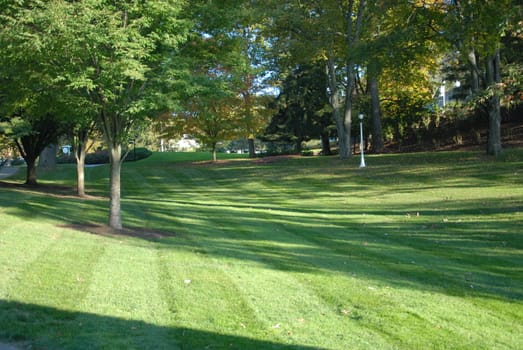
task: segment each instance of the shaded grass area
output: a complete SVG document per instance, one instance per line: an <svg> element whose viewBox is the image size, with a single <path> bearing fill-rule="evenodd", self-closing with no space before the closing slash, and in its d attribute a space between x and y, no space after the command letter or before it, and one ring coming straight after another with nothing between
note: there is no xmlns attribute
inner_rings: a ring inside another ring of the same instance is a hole
<svg viewBox="0 0 523 350"><path fill-rule="evenodd" d="M209 165L202 154L194 162L174 154L157 154L144 161L124 165L123 182L124 225L169 235L104 236L85 232L74 225L105 223L107 212L107 167L87 169L88 190L94 197L89 200L51 195L45 192L5 186L0 189L0 339L27 342L34 348L160 348L213 349L245 348L400 349L440 348L513 349L523 348L523 219L523 150L509 150L498 161L473 152L369 156L366 169L358 169L358 159L342 162L332 157L280 158L269 161L228 160ZM43 185L73 186L75 168L64 166L57 172L41 174Z"/></svg>

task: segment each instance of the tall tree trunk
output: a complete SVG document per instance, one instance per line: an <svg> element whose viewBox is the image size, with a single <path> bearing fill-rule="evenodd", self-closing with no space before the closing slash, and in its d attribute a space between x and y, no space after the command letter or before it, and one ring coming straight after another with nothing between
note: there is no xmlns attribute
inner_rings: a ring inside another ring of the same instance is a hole
<svg viewBox="0 0 523 350"><path fill-rule="evenodd" d="M379 97L378 80L376 76L371 76L369 79L370 92L371 96L371 116L372 138L372 151L375 153L379 153L383 152L384 147L381 117L380 101Z"/></svg>
<svg viewBox="0 0 523 350"><path fill-rule="evenodd" d="M86 147L88 136L88 131L84 129L80 129L77 133L77 143L75 152L75 156L77 165L77 195L83 197L81 196L85 196L85 165L86 151Z"/></svg>
<svg viewBox="0 0 523 350"><path fill-rule="evenodd" d="M352 96L353 88L348 86L346 90L345 102L345 106L343 118L343 123L344 135L343 133L344 141L343 143L345 146L343 150L340 147L340 158L343 159L349 158L352 154L351 149L351 134L352 122L353 100ZM348 78L349 80L353 74L349 74ZM348 85L353 85L349 83Z"/></svg>
<svg viewBox="0 0 523 350"><path fill-rule="evenodd" d="M499 50L496 50L495 54L487 58L486 76L487 86L491 86L494 87L492 94L488 101L489 128L488 133L487 154L496 156L500 154L502 149L501 140L501 123L500 102L500 98L497 89L494 85L500 82L501 75L500 72L500 61Z"/></svg>
<svg viewBox="0 0 523 350"><path fill-rule="evenodd" d="M471 75L471 90L472 94L476 94L479 90L480 88L479 75L479 71L477 55L475 50L474 49L469 52L468 57Z"/></svg>
<svg viewBox="0 0 523 350"><path fill-rule="evenodd" d="M343 159L350 157L352 155L351 148L351 132L352 124L353 102L353 95L356 85L356 67L357 65L353 58L349 58L345 63L345 67L344 68L346 80L345 97L345 106L343 119L344 137L344 149L341 149L341 143L340 146L340 158ZM362 29L364 13L367 5L365 0L359 0L356 11L356 2L353 0L349 0L344 11L344 15L346 22L346 38L347 52L351 52L354 47L359 43L359 35ZM354 18L354 13L357 16Z"/></svg>
<svg viewBox="0 0 523 350"><path fill-rule="evenodd" d="M344 120L340 112L341 108L341 101L336 76L336 69L334 59L334 52L329 52L327 65L327 69L329 85L329 99L333 112L334 118L336 122L338 140L339 158L342 159L347 159L347 146L345 132ZM350 144L348 144L349 150L350 155Z"/></svg>
<svg viewBox="0 0 523 350"><path fill-rule="evenodd" d="M85 151L83 154L78 156L77 159L77 195L83 198L86 194L85 189Z"/></svg>
<svg viewBox="0 0 523 350"><path fill-rule="evenodd" d="M121 168L122 160L121 158L122 154L121 145L111 145L110 152L110 203L109 226L114 229L121 230L123 226L122 227L121 208Z"/></svg>
<svg viewBox="0 0 523 350"><path fill-rule="evenodd" d="M15 141L16 144L21 156L23 157L26 163L26 178L25 185L36 186L37 184L36 161L44 146L38 149L38 147L34 147L37 142L34 137L33 138L31 135L22 137L20 141L18 140Z"/></svg>
<svg viewBox="0 0 523 350"><path fill-rule="evenodd" d="M121 180L122 152L122 135L125 135L126 129L123 124L123 116L116 113L107 113L104 106L100 112L99 118L99 122L102 129L105 141L109 148L110 169L109 180L110 189L109 192L110 199L109 208L109 226L114 229L119 230L123 228L122 224L121 207ZM105 101L103 94L100 94L101 102Z"/></svg>
<svg viewBox="0 0 523 350"><path fill-rule="evenodd" d="M345 149L342 151L340 147L340 158L343 159L349 158L352 154L351 149L352 142L351 137L352 122L353 104L353 94L355 89L356 79L355 67L354 63L349 61L347 64L347 79L345 93L345 104L343 120L344 136L345 140L344 141Z"/></svg>
<svg viewBox="0 0 523 350"><path fill-rule="evenodd" d="M332 154L330 146L329 134L325 131L321 133L322 154L323 155L330 155Z"/></svg>
<svg viewBox="0 0 523 350"><path fill-rule="evenodd" d="M255 151L255 147L254 138L250 137L248 139L248 146L249 154L249 158L255 158L256 156Z"/></svg>
<svg viewBox="0 0 523 350"><path fill-rule="evenodd" d="M217 144L218 143L214 142L212 144L212 158L213 162L216 162L217 160Z"/></svg>
<svg viewBox="0 0 523 350"><path fill-rule="evenodd" d="M26 176L26 180L25 185L36 186L37 184L36 163L37 158L33 157L26 157L28 158L24 158L26 162L27 167Z"/></svg>
<svg viewBox="0 0 523 350"><path fill-rule="evenodd" d="M297 154L301 154L302 152L302 147L303 139L302 137L298 137L296 141L296 145L295 143L296 148L296 152Z"/></svg>

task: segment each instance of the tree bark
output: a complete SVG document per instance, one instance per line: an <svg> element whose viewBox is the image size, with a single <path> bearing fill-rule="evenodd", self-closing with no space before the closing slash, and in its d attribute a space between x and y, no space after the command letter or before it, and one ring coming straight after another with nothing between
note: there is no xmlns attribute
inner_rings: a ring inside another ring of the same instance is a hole
<svg viewBox="0 0 523 350"><path fill-rule="evenodd" d="M37 184L36 163L36 158L30 157L26 157L28 158L24 158L26 162L27 167L26 176L26 180L25 185L36 186Z"/></svg>
<svg viewBox="0 0 523 350"><path fill-rule="evenodd" d="M331 106L333 110L334 118L336 122L338 140L339 158L343 160L347 158L347 146L345 133L345 128L342 116L340 112L341 108L341 104L336 76L336 71L333 52L329 52L328 58L327 67L329 86L329 98ZM348 146L350 155L350 143Z"/></svg>
<svg viewBox="0 0 523 350"><path fill-rule="evenodd" d="M217 152L216 148L217 143L215 141L212 145L212 158L213 162L216 162L217 160Z"/></svg>
<svg viewBox="0 0 523 350"><path fill-rule="evenodd" d="M351 94L351 96L345 96L346 99L343 120L342 122L344 131L343 135L344 141L343 140L344 148L342 149L340 148L340 158L345 159L349 158L352 154L351 149L351 139L352 117L353 102L352 97L352 90L348 87L346 92Z"/></svg>
<svg viewBox="0 0 523 350"><path fill-rule="evenodd" d="M502 148L501 139L501 123L500 102L500 98L495 85L500 82L501 75L500 72L500 61L499 50L496 50L495 54L487 58L486 78L488 86L492 88L491 95L488 101L488 107L489 125L487 147L487 154L497 156L501 153Z"/></svg>
<svg viewBox="0 0 523 350"><path fill-rule="evenodd" d="M38 156L41 152L45 146L39 147L37 146L38 140L31 135L22 137L20 141L15 142L20 153L24 159L26 163L26 178L25 185L35 186L37 185L36 162Z"/></svg>
<svg viewBox="0 0 523 350"><path fill-rule="evenodd" d="M471 90L472 94L475 94L479 91L480 87L479 76L479 71L477 55L475 50L471 50L468 55L468 59L470 68L471 76Z"/></svg>
<svg viewBox="0 0 523 350"><path fill-rule="evenodd" d="M82 197L86 195L85 190L85 168L86 148L88 133L86 129L80 129L77 134L77 143L75 152L75 156L77 165L77 195Z"/></svg>
<svg viewBox="0 0 523 350"><path fill-rule="evenodd" d="M379 96L378 81L377 77L373 76L369 78L369 82L371 97L371 116L372 138L372 151L375 153L379 153L383 152L384 147L381 117L380 101Z"/></svg>
<svg viewBox="0 0 523 350"><path fill-rule="evenodd" d="M301 154L303 149L302 147L303 139L302 137L298 137L295 144L296 148L296 152L297 154Z"/></svg>
<svg viewBox="0 0 523 350"><path fill-rule="evenodd" d="M110 203L109 226L114 229L120 230L122 229L121 206L121 167L122 161L121 156L122 154L121 145L112 145L110 151Z"/></svg>
<svg viewBox="0 0 523 350"><path fill-rule="evenodd" d="M348 158L352 155L351 150L351 133L352 123L353 101L353 95L356 85L356 63L350 56L345 63L346 83L345 94L345 107L343 119L344 135L344 149L341 149L341 142L340 145L340 158L344 159ZM349 53L359 41L359 36L363 25L364 13L366 6L366 1L360 0L357 6L357 12L355 6L356 4L354 0L349 0L346 8L344 12L344 16L346 21L346 47ZM353 18L355 13L357 18Z"/></svg>
<svg viewBox="0 0 523 350"><path fill-rule="evenodd" d="M86 194L85 189L85 152L82 156L81 154L77 159L77 195L83 198Z"/></svg>
<svg viewBox="0 0 523 350"><path fill-rule="evenodd" d="M331 155L332 153L330 146L330 142L328 132L322 132L321 137L322 151L322 155Z"/></svg>
<svg viewBox="0 0 523 350"><path fill-rule="evenodd" d="M255 149L254 138L249 137L248 140L248 146L249 154L249 158L255 158L256 156Z"/></svg>

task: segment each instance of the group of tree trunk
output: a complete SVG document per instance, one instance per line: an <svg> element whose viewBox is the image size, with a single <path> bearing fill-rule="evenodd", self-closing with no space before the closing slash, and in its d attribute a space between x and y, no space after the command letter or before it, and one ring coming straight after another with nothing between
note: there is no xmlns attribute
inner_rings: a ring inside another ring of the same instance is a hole
<svg viewBox="0 0 523 350"><path fill-rule="evenodd" d="M272 31L275 36L274 48L284 57L278 60L279 69L283 71L289 66L291 73L296 65L325 67L328 82L325 87L330 102L332 121L336 126L340 159L345 159L351 155L353 120L359 114L364 114L371 136L371 150L378 153L384 150L383 112L389 118L400 118L392 111L381 108L382 101L397 99L388 91L383 96L381 87L393 82L416 94L413 83L402 79L415 71L426 72L423 78L434 92L446 81L439 71L450 67L442 67L445 56L452 52L458 52L460 62L459 67L463 67L467 60L466 51L473 52L469 57L470 70L468 76L464 77L463 86L471 86L467 99L476 101L475 107L476 113L488 110L488 154L497 155L501 152L501 120L500 109L502 92L499 88L502 78L501 39L515 32L509 45L523 41L517 29L521 22L521 5L509 0L496 2L486 1L430 1L416 2L386 1L372 2L360 0L339 2L333 1L306 4L298 1L286 1L281 6L280 18L274 18L277 29ZM435 100L435 93L425 94L424 110L419 109L416 114L427 116L434 112L425 107ZM293 135L296 142L303 138L303 129ZM274 137L275 131L273 126L266 131ZM285 127L285 123L272 122L281 129ZM286 96L286 87L283 83L281 96ZM325 106L318 104L315 109L322 112ZM316 133L309 129L308 136L313 137ZM275 118L281 120L284 109ZM280 132L285 138L290 139L290 135ZM485 94L489 97L484 99L476 98ZM292 128L287 127L287 131L292 133ZM286 29L288 34L280 35ZM520 57L517 64L522 64Z"/></svg>
<svg viewBox="0 0 523 350"><path fill-rule="evenodd" d="M109 225L117 230L122 228L120 186L123 148L142 126L161 116L171 132L193 134L215 149L218 142L228 138L243 137L249 140L249 153L254 156L254 138L263 133L294 142L298 152L304 140L321 137L324 154L330 154L329 139L335 135L338 140L339 158L345 159L351 156L353 119L363 113L372 137L371 147L374 152L383 151L385 134L384 117L400 122L399 101L426 101L432 94L428 83L436 78L443 58L450 52L458 52L459 60L468 64L467 82L472 97L487 110L489 118L488 153L495 155L501 153L500 110L505 87L513 83L505 83L502 67L508 63L522 64L519 55L508 56L507 46L520 45L521 5L509 0L439 1L361 0L306 2L295 0L235 0L227 2L193 1L189 2L165 1L146 2L97 0L93 1L26 1L20 2L2 1L0 7L0 134L11 139L27 163L27 184L35 185L37 181L35 166L38 157L47 146L56 142L61 135L73 134L78 174L78 195L86 194L83 171L88 140L93 130L101 135L110 154ZM280 95L271 103L271 92L279 89Z"/></svg>

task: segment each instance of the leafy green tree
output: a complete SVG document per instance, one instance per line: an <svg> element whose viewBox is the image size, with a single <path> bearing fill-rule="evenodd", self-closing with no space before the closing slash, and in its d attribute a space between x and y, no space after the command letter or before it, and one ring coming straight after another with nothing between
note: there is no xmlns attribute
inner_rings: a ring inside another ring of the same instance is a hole
<svg viewBox="0 0 523 350"><path fill-rule="evenodd" d="M371 146L374 152L382 152L384 145L384 136L382 124L382 112L385 116L386 130L394 130L392 134L401 141L405 130L419 123L428 112L427 106L431 104L433 98L432 91L431 74L435 74L438 68L435 57L439 57L446 47L438 34L433 31L434 25L441 17L426 9L431 1L415 2L408 2L392 0L382 0L369 5L369 20L364 32L359 52L366 66L367 90L370 94L370 121L372 140Z"/></svg>
<svg viewBox="0 0 523 350"><path fill-rule="evenodd" d="M14 142L20 154L25 160L27 165L26 178L25 184L30 185L37 185L36 162L39 156L48 145L56 140L60 134L60 125L53 115L46 113L37 116L23 113L22 111L19 115L12 115L0 122L0 132Z"/></svg>
<svg viewBox="0 0 523 350"><path fill-rule="evenodd" d="M302 143L314 137L322 137L323 154L330 154L329 139L329 129L333 122L326 89L325 89L327 77L322 66L312 66L302 65L295 69L283 82L281 92L276 100L279 110L267 128L265 138L272 141L278 140L295 143L296 152L300 153L302 149Z"/></svg>
<svg viewBox="0 0 523 350"><path fill-rule="evenodd" d="M233 0L221 2L197 1L191 5L192 17L196 19L189 45L186 49L189 56L193 57L192 75L196 77L193 81L192 87L198 94L199 84L203 85L201 89L208 100L210 91L206 86L205 78L212 80L221 80L220 85L223 91L215 89L216 99L225 98L236 103L234 128L237 133L236 137L244 137L248 140L250 157L254 157L254 137L265 128L270 111L266 108L268 97L262 92L266 87L263 77L266 71L265 63L267 42L262 30L264 26L265 7L252 0ZM224 125L224 133L231 135L227 130L232 130L230 126Z"/></svg>
<svg viewBox="0 0 523 350"><path fill-rule="evenodd" d="M360 48L358 53L366 67L365 75L367 82L367 90L370 95L370 120L372 140L372 151L378 153L383 150L382 110L380 92L386 82L392 79L399 85L405 83L397 79L402 77L405 71L425 70L428 61L432 61L432 57L439 54L437 42L438 37L431 29L430 23L433 19L428 17L423 8L403 1L389 0L381 0L369 4L368 18L367 23L362 33ZM387 76L382 78L386 71Z"/></svg>
<svg viewBox="0 0 523 350"><path fill-rule="evenodd" d="M336 124L339 143L339 153L341 160L351 156L351 140L352 118L355 111L355 104L354 97L357 87L358 73L363 65L361 46L362 35L369 17L369 3L363 0L307 2L289 0L283 2L271 1L270 5L273 10L273 20L275 24L272 35L274 43L276 61L281 66L291 67L297 63L308 63L323 60L328 76L328 84L325 88L329 94L330 102Z"/></svg>
<svg viewBox="0 0 523 350"><path fill-rule="evenodd" d="M56 51L56 43L48 34L50 20L44 13L44 5L39 2L28 1L27 3L2 2L0 13L1 22L0 29L0 46L2 54L0 58L0 78L2 82L0 89L1 100L0 105L0 111L3 132L16 146L27 164L26 184L37 185L36 161L43 150L50 144L56 141L63 130L64 118L66 111L61 104L64 98L63 90L64 86L58 73L59 69L60 56Z"/></svg>
<svg viewBox="0 0 523 350"><path fill-rule="evenodd" d="M501 43L508 23L514 12L521 13L521 5L514 1L508 0L493 1L485 0L465 1L455 0L445 5L444 11L446 15L444 24L445 30L443 35L464 55L470 66L470 76L472 92L477 95L484 91L485 98L481 100L485 102L489 122L487 152L491 155L499 155L502 149L501 138L501 118L500 107L502 90L500 88L502 74L501 49Z"/></svg>
<svg viewBox="0 0 523 350"><path fill-rule="evenodd" d="M217 160L217 147L218 143L226 140L230 140L238 136L238 121L241 116L238 112L239 101L235 97L229 96L223 96L219 98L214 92L210 95L199 94L190 100L185 111L177 114L176 122L180 131L194 136L205 145L211 149L213 162Z"/></svg>
<svg viewBox="0 0 523 350"><path fill-rule="evenodd" d="M177 54L179 46L185 39L190 22L182 17L183 3L175 1L158 1L152 2L91 0L91 1L60 3L56 10L62 20L55 22L54 35L60 38L62 54L67 57L68 63L63 75L69 89L81 96L86 96L96 111L96 122L109 149L111 165L110 170L110 202L109 225L116 229L122 229L120 179L122 160L125 156L122 147L134 136L134 131L147 116L153 115L169 108L168 104L174 100L167 95L175 91L180 64Z"/></svg>

